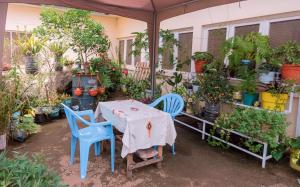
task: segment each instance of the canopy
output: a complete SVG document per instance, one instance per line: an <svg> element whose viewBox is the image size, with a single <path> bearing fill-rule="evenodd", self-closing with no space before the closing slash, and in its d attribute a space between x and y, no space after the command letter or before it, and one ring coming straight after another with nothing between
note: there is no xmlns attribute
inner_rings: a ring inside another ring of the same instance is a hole
<svg viewBox="0 0 300 187"><path fill-rule="evenodd" d="M176 16L195 11L211 7L237 2L241 0L0 0L0 76L2 72L2 67L3 45L5 28L7 9L8 3L22 3L40 5L52 5L82 9L98 12L117 15L147 22L149 37L149 47L151 67L151 74L152 94L155 87L155 64L157 63L159 39L159 30L160 22L166 19Z"/></svg>

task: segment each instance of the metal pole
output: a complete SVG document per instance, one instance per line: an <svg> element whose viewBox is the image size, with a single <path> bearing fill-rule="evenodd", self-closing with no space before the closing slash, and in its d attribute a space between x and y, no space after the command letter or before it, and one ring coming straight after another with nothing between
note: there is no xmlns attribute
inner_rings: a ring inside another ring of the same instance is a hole
<svg viewBox="0 0 300 187"><path fill-rule="evenodd" d="M3 56L4 40L5 29L6 23L6 19L7 13L8 3L0 3L0 77L2 74L3 60Z"/></svg>
<svg viewBox="0 0 300 187"><path fill-rule="evenodd" d="M157 52L157 39L158 35L157 30L157 15L158 14L154 13L153 20L153 26L152 33L153 31L152 46L152 62L150 62L151 72L151 96L153 99L155 95L156 81L156 70Z"/></svg>

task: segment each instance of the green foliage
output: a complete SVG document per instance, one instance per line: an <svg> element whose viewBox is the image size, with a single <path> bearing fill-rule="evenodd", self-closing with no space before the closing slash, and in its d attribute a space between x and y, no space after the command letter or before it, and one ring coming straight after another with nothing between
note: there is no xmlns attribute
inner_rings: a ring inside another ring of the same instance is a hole
<svg viewBox="0 0 300 187"><path fill-rule="evenodd" d="M41 18L42 24L33 31L39 35L37 36L43 37L47 36L51 41L58 41L63 42L67 45L71 46L74 52L76 52L81 63L88 62L89 58L93 55L97 53L106 53L110 46L110 42L104 32L103 26L92 19L89 11L73 9L68 9L67 11L63 12L57 10L52 8L43 8L41 14Z"/></svg>
<svg viewBox="0 0 300 187"><path fill-rule="evenodd" d="M121 69L121 67L117 64L107 58L103 57L104 58L95 58L91 59L91 62L89 68L90 73L95 74L98 76L98 79L101 85L107 88L117 87L120 83L120 80L122 76Z"/></svg>
<svg viewBox="0 0 300 187"><path fill-rule="evenodd" d="M265 59L269 58L271 53L271 48L269 44L269 40L268 36L264 36L259 33L253 32L252 32L245 36L236 36L229 39L225 41L222 47L222 51L225 57L227 57L229 61L229 69L234 72L238 72L241 62L241 60L249 60L254 63L258 64L262 63Z"/></svg>
<svg viewBox="0 0 300 187"><path fill-rule="evenodd" d="M276 82L272 82L269 86L268 84L268 87L267 91L274 95L281 94L287 94L291 92L292 90L292 86L291 82L287 81L274 81Z"/></svg>
<svg viewBox="0 0 300 187"><path fill-rule="evenodd" d="M150 86L149 81L145 80L136 80L134 79L130 76L126 76L121 79L121 84L126 86L127 90L126 95L133 99L141 99L145 98L145 89L148 89Z"/></svg>
<svg viewBox="0 0 300 187"><path fill-rule="evenodd" d="M149 51L149 46L148 35L147 31L143 32L133 32L132 34L136 35L135 36L135 38L132 44L133 49L131 53L132 54L135 56L140 56L142 50ZM149 57L149 53L146 53L146 57L148 58Z"/></svg>
<svg viewBox="0 0 300 187"><path fill-rule="evenodd" d="M40 187L44 186L51 187L60 187L67 186L62 184L59 176L51 170L48 169L45 165L41 163L41 159L38 155L34 155L32 159L33 160L29 159L27 155L15 155L13 159L9 159L4 152L0 154L0 186L7 187L11 186Z"/></svg>
<svg viewBox="0 0 300 187"><path fill-rule="evenodd" d="M195 52L192 57L193 60L196 61L205 61L209 63L211 63L213 60L213 55L207 52L201 52L197 51L199 52Z"/></svg>
<svg viewBox="0 0 300 187"><path fill-rule="evenodd" d="M280 63L285 64L300 64L300 45L298 44L294 41L289 41L287 42L278 48L276 50L276 56L280 62Z"/></svg>
<svg viewBox="0 0 300 187"><path fill-rule="evenodd" d="M20 38L19 37L16 41L16 44L20 49L23 55L28 56L33 56L39 53L43 47L46 41L46 39L39 39L34 36L35 35L27 36L29 35L24 35L24 37Z"/></svg>
<svg viewBox="0 0 300 187"><path fill-rule="evenodd" d="M52 42L48 47L49 49L54 55L56 59L62 57L67 50L68 50L68 46L62 42Z"/></svg>
<svg viewBox="0 0 300 187"><path fill-rule="evenodd" d="M32 116L28 114L27 114L22 117L21 116L21 121L17 126L16 124L16 129L20 130L29 134L37 133L39 129L39 124L38 126L35 122L34 124L34 120L33 116Z"/></svg>
<svg viewBox="0 0 300 187"><path fill-rule="evenodd" d="M241 90L245 92L252 93L256 93L256 89L257 85L256 78L254 74L246 73L243 75L243 79L241 85Z"/></svg>
<svg viewBox="0 0 300 187"><path fill-rule="evenodd" d="M206 102L210 104L218 104L221 102L226 102L231 100L232 96L232 88L229 84L228 80L226 76L226 73L222 66L217 62L214 63L210 65L212 66L207 67L205 72L203 74L199 79L200 84L200 88L198 92L197 93L197 97L201 100Z"/></svg>
<svg viewBox="0 0 300 187"><path fill-rule="evenodd" d="M251 137L243 142L245 146L249 148L252 151L256 153L261 152L262 146L255 142L255 139L268 143L268 144L271 149L271 153L276 153L279 148L281 143L286 140L285 133L288 125L285 118L284 114L272 112L270 112L263 110L259 110L248 108L250 109L241 109L239 108L235 110L230 114L223 114L216 120L215 125L219 128L230 130L234 130L235 131Z"/></svg>

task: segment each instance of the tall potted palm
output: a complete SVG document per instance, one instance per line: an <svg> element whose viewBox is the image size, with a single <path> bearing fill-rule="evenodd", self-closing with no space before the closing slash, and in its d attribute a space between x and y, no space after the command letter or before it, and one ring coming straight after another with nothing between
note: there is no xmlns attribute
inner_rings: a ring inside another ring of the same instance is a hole
<svg viewBox="0 0 300 187"><path fill-rule="evenodd" d="M12 107L15 103L15 98L13 93L11 92L15 89L10 88L10 86L8 80L4 77L0 77L0 122L0 150L2 150L6 148L6 135L8 126L10 122L11 116L13 112L13 107Z"/></svg>
<svg viewBox="0 0 300 187"><path fill-rule="evenodd" d="M37 54L40 52L44 45L46 41L44 38L44 40L36 38L34 35L31 35L30 37L27 35L26 34L23 38L19 38L16 42L16 43L19 47L20 48L23 55L24 55L24 59L26 66L26 73L29 74L34 74L39 71L38 70Z"/></svg>

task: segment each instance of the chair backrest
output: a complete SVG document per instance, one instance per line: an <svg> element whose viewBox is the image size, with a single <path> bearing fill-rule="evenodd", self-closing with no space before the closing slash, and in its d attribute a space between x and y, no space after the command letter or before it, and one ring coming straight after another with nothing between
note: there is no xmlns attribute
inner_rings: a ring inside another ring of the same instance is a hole
<svg viewBox="0 0 300 187"><path fill-rule="evenodd" d="M180 95L172 93L170 93L165 95L164 95L159 98L156 100L151 104L149 105L154 107L160 103L163 102L163 111L168 113L174 118L181 112L182 112L184 105L184 101L182 97Z"/></svg>
<svg viewBox="0 0 300 187"><path fill-rule="evenodd" d="M79 120L84 123L84 122L88 122L86 120L81 117L74 111L70 108L64 104L60 104L64 107L64 109L68 122L69 126L71 130L72 135L76 137L78 137L78 129L77 120Z"/></svg>
<svg viewBox="0 0 300 187"><path fill-rule="evenodd" d="M148 78L149 78L150 72L150 70L149 63L143 62L137 62L135 66L135 72L134 70L133 78L136 80L144 80Z"/></svg>

